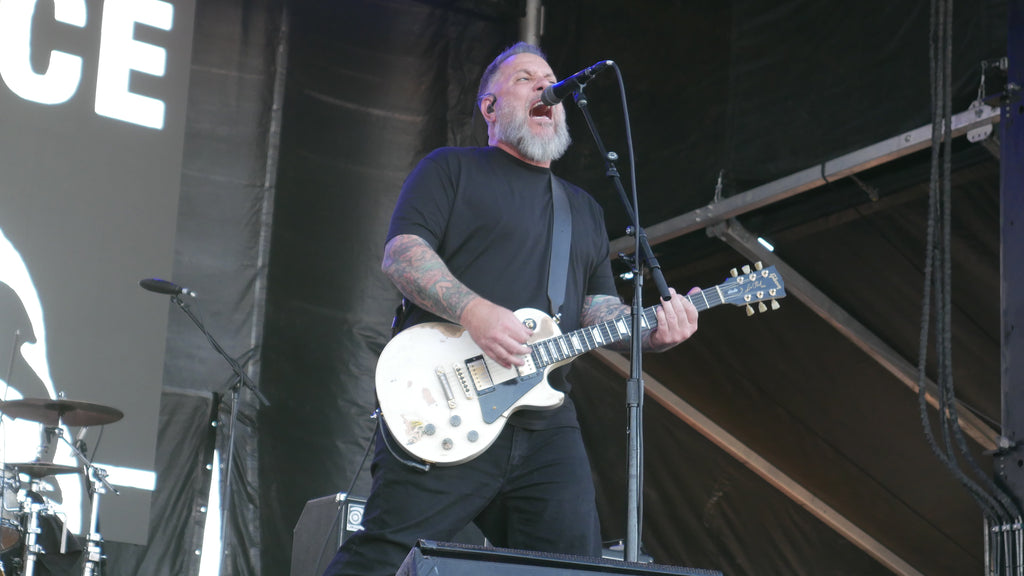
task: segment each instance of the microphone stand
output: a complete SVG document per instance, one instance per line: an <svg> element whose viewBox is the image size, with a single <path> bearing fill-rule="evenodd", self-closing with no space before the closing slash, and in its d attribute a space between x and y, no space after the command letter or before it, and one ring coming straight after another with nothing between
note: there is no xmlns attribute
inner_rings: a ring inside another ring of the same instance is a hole
<svg viewBox="0 0 1024 576"><path fill-rule="evenodd" d="M643 457L642 412L644 393L644 385L642 375L642 337L638 337L641 333L643 273L645 266L650 270L662 300L670 300L669 291L659 264L654 256L644 231L639 225L636 191L631 202L624 189L615 162L618 158L618 154L606 150L588 108L588 102L581 87L574 94L574 100L584 117L602 157L606 161L605 173L617 190L631 224L626 232L635 239L634 257L622 257L633 267L634 293L631 311L630 374L626 382L628 446L627 523L627 531L624 546L624 561L637 562L639 557L640 521L642 514L642 461Z"/></svg>
<svg viewBox="0 0 1024 576"><path fill-rule="evenodd" d="M257 398L262 406L270 406L269 402L251 380L236 360L225 351L200 320L192 311L189 305L181 298L181 294L173 294L170 299L178 305L206 337L208 341L216 352L226 360L237 378L231 388L231 410L229 426L229 435L224 494L221 504L221 529L220 540L224 547L223 554L227 554L226 538L230 505L234 449L240 389L243 385L250 390Z"/></svg>

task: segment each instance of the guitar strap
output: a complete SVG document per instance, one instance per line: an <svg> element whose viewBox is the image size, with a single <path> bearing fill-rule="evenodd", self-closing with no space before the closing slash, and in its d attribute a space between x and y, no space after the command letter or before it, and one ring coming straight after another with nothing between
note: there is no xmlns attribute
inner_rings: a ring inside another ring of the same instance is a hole
<svg viewBox="0 0 1024 576"><path fill-rule="evenodd" d="M562 185L552 173L550 179L551 184L553 213L551 254L549 259L548 292L549 303L552 315L556 321L560 320L562 304L564 300L566 291L566 280L569 264L569 258L571 239L571 211L567 195Z"/></svg>

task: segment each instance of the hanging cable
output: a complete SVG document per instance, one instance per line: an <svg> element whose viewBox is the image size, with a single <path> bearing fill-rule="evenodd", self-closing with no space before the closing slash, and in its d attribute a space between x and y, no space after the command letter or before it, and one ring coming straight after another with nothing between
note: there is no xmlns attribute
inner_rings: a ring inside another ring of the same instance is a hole
<svg viewBox="0 0 1024 576"><path fill-rule="evenodd" d="M1008 524L1021 515L1018 508L973 459L958 420L952 365L951 203L952 135L952 0L931 0L930 58L932 113L932 144L924 278L919 348L918 381L919 409L926 439L933 452L973 497L986 517L996 524ZM934 436L928 412L925 386L931 315L935 311L935 339L937 374L939 423L944 447L940 447ZM953 442L971 469L981 480L985 487L971 480L960 467Z"/></svg>

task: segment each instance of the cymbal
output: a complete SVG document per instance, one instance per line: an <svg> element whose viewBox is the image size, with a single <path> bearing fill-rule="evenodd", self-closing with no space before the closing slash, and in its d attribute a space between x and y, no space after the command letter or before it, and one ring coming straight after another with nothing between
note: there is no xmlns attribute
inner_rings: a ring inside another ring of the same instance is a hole
<svg viewBox="0 0 1024 576"><path fill-rule="evenodd" d="M26 463L7 463L7 467L14 469L19 473L23 473L33 478L40 478L52 475L75 473L80 473L81 469L77 467L43 462L30 462Z"/></svg>
<svg viewBox="0 0 1024 576"><path fill-rule="evenodd" d="M90 426L103 425L118 421L124 416L123 412L111 407L92 403L62 399L38 398L26 398L24 399L0 402L0 412L12 418L21 418L38 422L48 426L54 427L62 423L68 426Z"/></svg>

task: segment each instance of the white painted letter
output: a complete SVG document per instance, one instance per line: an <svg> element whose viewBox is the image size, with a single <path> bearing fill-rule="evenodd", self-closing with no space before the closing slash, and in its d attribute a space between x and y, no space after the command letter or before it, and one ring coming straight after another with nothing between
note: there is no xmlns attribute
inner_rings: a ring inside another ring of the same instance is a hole
<svg viewBox="0 0 1024 576"><path fill-rule="evenodd" d="M165 103L161 100L133 93L129 89L130 71L135 70L156 76L163 76L166 68L166 49L134 40L134 29L137 22L168 31L173 27L173 4L159 0L106 0L103 11L95 110L97 114L159 130L164 126Z"/></svg>
<svg viewBox="0 0 1024 576"><path fill-rule="evenodd" d="M58 104L68 101L76 92L80 82L82 70L82 58L60 51L52 50L46 72L38 75L31 67L32 20L38 0L0 0L0 76L13 93L24 99L43 104ZM56 21L82 28L86 25L87 13L85 0L54 0L54 16Z"/></svg>

